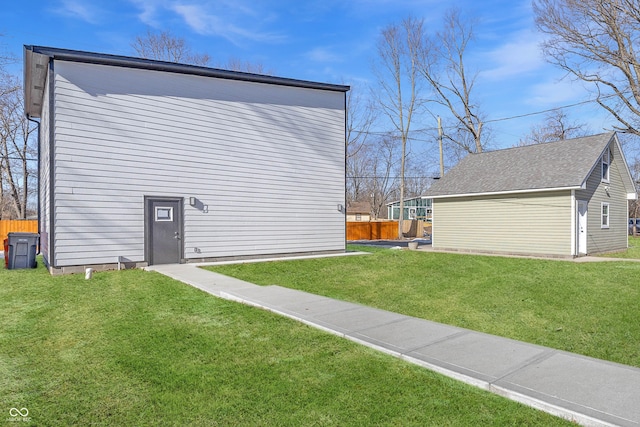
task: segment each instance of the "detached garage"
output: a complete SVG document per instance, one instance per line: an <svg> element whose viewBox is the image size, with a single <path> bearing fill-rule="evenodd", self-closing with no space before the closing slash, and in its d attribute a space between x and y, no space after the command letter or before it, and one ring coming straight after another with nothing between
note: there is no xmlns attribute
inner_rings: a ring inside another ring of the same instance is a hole
<svg viewBox="0 0 640 427"><path fill-rule="evenodd" d="M24 50L25 106L27 117L39 119L40 183L39 198L41 249L46 264L52 273L76 272L90 266L99 269L113 268L122 264L134 266L281 255L340 252L345 250L345 95L349 87L125 57L27 45Z"/></svg>
<svg viewBox="0 0 640 427"><path fill-rule="evenodd" d="M593 136L469 155L432 186L425 196L433 199L433 248L472 252L570 257L627 249L628 200L637 199L636 189L615 132Z"/></svg>

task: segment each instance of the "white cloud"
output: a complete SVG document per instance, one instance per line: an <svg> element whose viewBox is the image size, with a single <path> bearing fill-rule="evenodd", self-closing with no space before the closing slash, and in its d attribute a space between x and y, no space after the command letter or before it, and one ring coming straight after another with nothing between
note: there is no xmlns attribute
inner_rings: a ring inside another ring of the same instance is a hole
<svg viewBox="0 0 640 427"><path fill-rule="evenodd" d="M529 93L526 99L526 103L535 107L544 108L550 107L555 108L585 100L586 91L582 83L566 79L561 80L557 79L547 79L546 81L533 85L529 88Z"/></svg>
<svg viewBox="0 0 640 427"><path fill-rule="evenodd" d="M157 0L129 0L142 11L138 14L138 18L145 24L154 27L159 27L160 25L157 20L157 13L158 9L162 6L161 2Z"/></svg>
<svg viewBox="0 0 640 427"><path fill-rule="evenodd" d="M488 60L487 71L482 72L482 77L494 80L499 80L517 76L534 71L544 66L545 62L540 50L540 36L528 30L517 34L514 39L503 44L492 50L486 55L485 62Z"/></svg>
<svg viewBox="0 0 640 427"><path fill-rule="evenodd" d="M331 62L343 62L343 58L338 54L330 49L328 48L318 47L309 51L306 56L310 60L316 62L320 62L324 63Z"/></svg>
<svg viewBox="0 0 640 427"><path fill-rule="evenodd" d="M55 10L58 14L82 20L92 24L96 24L100 22L101 11L99 9L78 0L62 0L60 7Z"/></svg>
<svg viewBox="0 0 640 427"><path fill-rule="evenodd" d="M590 93L583 82L566 79L561 80L549 78L545 81L531 86L527 92L523 94L523 104L530 106L531 111L542 111L554 108L563 108L569 117L577 123L586 125L586 131L596 133L611 129L615 122L612 116L594 102L587 102L594 98L594 94ZM543 118L545 113L530 117L531 123L539 123Z"/></svg>
<svg viewBox="0 0 640 427"><path fill-rule="evenodd" d="M279 42L285 39L284 35L276 33L260 31L255 28L253 22L257 21L255 11L246 7L239 5L233 9L231 14L226 13L224 17L207 8L203 5L192 5L176 3L168 8L180 16L191 29L197 33L204 35L213 35L225 38L236 45L240 45L243 41ZM245 17L251 17L251 24L246 23L236 24L231 21L241 22L245 22Z"/></svg>

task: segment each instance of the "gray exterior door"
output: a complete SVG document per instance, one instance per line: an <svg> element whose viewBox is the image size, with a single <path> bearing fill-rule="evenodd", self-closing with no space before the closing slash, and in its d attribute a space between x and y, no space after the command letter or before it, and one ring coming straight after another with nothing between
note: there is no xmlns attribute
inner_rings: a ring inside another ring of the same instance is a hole
<svg viewBox="0 0 640 427"><path fill-rule="evenodd" d="M147 255L148 265L180 263L183 257L183 247L182 232L183 228L182 219L183 200L180 198L149 198L145 198L146 208L146 216L145 220L146 228L146 240L145 244Z"/></svg>

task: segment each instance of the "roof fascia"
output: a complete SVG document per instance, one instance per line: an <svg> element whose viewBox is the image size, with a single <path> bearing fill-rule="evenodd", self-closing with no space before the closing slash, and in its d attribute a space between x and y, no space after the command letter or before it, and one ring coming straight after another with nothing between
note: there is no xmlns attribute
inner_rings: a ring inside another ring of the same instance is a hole
<svg viewBox="0 0 640 427"><path fill-rule="evenodd" d="M616 133L615 132L612 139L613 139L621 156L625 171L622 178L624 183L626 180L627 188L626 186L628 200L637 200L637 189L632 176L630 170L620 143ZM633 194L636 196L632 199L628 198Z"/></svg>
<svg viewBox="0 0 640 427"><path fill-rule="evenodd" d="M404 198L405 202L412 200L424 199L428 199L431 197L423 196L415 196L417 197ZM389 206L393 204L401 202L399 201L401 200L397 200L395 201L386 203L387 206Z"/></svg>
<svg viewBox="0 0 640 427"><path fill-rule="evenodd" d="M565 187L557 187L553 188L533 189L517 190L505 191L489 192L477 193L469 193L459 194L443 195L423 196L426 198L438 199L447 198L475 197L480 196L521 194L528 193L551 192L559 191L578 190L584 188L581 186L569 186Z"/></svg>
<svg viewBox="0 0 640 427"><path fill-rule="evenodd" d="M582 182L582 188L586 190L587 184L587 182L589 178L595 170L596 168L600 166L600 160L602 157L606 149L610 146L612 139L614 139L615 135L615 133L613 133L606 145L598 156L596 160Z"/></svg>
<svg viewBox="0 0 640 427"><path fill-rule="evenodd" d="M342 92L350 91L350 86L315 82L234 71L175 63L123 56L88 52L38 46L25 46L26 49L49 57L58 60L124 67L196 75L226 79L286 86Z"/></svg>

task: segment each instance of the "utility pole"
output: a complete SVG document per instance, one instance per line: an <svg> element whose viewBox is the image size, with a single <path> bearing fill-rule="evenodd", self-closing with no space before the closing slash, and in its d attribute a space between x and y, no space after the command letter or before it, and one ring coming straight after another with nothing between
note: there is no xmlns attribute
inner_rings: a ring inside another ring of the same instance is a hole
<svg viewBox="0 0 640 427"><path fill-rule="evenodd" d="M443 133L441 124L441 120L440 116L437 117L438 129L438 136L439 148L440 170L440 178L442 178L444 174L444 170L443 149Z"/></svg>

